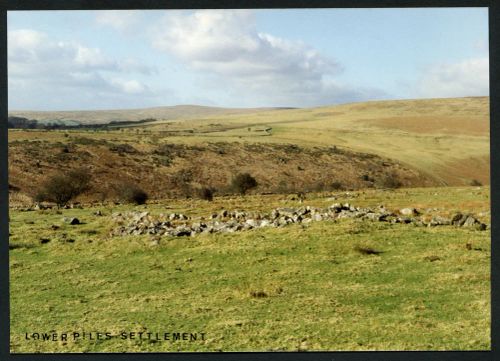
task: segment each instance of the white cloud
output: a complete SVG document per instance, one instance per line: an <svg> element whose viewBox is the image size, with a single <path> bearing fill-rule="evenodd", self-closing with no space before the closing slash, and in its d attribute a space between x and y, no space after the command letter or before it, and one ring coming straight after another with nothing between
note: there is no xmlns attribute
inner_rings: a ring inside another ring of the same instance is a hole
<svg viewBox="0 0 500 361"><path fill-rule="evenodd" d="M81 46L75 46L76 53L74 59L75 64L82 67L95 68L105 69L112 70L116 70L118 64L109 58L102 54L101 50L97 48L88 48Z"/></svg>
<svg viewBox="0 0 500 361"><path fill-rule="evenodd" d="M98 48L87 47L76 42L64 42L53 40L46 34L29 29L8 31L8 65L9 87L9 106L16 108L25 108L24 104L30 104L38 109L49 108L54 104L60 105L61 98L66 100L65 108L78 108L84 98L92 99L102 107L107 107L106 101L112 100L116 103L121 98L122 103L128 105L133 101L132 97L155 97L148 87L136 79L131 79L134 73L152 74L151 68L132 58L121 60L111 58Z"/></svg>
<svg viewBox="0 0 500 361"><path fill-rule="evenodd" d="M147 87L141 83L135 80L125 80L117 78L112 80L112 84L118 88L119 89L128 94L140 94L144 93L147 89Z"/></svg>
<svg viewBox="0 0 500 361"><path fill-rule="evenodd" d="M178 12L166 16L153 38L153 46L179 59L191 69L205 75L205 83L212 83L225 86L228 92L239 95L248 101L242 100L240 104L245 105L251 104L270 105L310 106L336 103L347 100L360 100L371 90L356 91L348 86L330 80L340 73L342 68L335 60L325 56L315 49L300 41L293 41L257 31L253 12L246 10L201 10L188 15ZM373 95L381 93L376 90Z"/></svg>
<svg viewBox="0 0 500 361"><path fill-rule="evenodd" d="M121 32L128 30L139 22L139 12L132 10L98 10L95 19L98 24L105 26L109 26Z"/></svg>
<svg viewBox="0 0 500 361"><path fill-rule="evenodd" d="M447 64L439 64L428 68L421 77L417 86L417 94L422 97L452 97L475 96L485 96L489 95L489 61L487 57L468 59L457 63Z"/></svg>

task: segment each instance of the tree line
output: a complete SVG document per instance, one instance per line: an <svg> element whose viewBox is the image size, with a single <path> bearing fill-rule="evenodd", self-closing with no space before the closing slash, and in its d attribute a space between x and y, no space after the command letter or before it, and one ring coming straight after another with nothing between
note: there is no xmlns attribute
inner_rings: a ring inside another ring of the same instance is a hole
<svg viewBox="0 0 500 361"><path fill-rule="evenodd" d="M12 116L8 116L8 129L46 129L50 130L59 129L65 130L66 129L106 129L109 127L115 127L123 125L139 124L143 123L157 121L153 118L148 118L135 121L112 121L108 123L100 124L64 124L59 121L55 121L41 122L35 119L29 119L24 117Z"/></svg>

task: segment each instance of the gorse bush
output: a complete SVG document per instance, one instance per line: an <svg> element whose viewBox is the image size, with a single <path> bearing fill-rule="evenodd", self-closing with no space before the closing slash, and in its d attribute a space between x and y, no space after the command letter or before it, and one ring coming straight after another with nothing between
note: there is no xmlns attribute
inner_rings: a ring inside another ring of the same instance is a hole
<svg viewBox="0 0 500 361"><path fill-rule="evenodd" d="M120 201L128 203L143 204L147 201L148 197L147 193L141 188L137 185L132 183L123 183L116 186L117 195Z"/></svg>
<svg viewBox="0 0 500 361"><path fill-rule="evenodd" d="M255 178L248 173L239 173L233 178L231 182L231 186L232 190L241 194L245 194L248 190L255 188L258 184Z"/></svg>
<svg viewBox="0 0 500 361"><path fill-rule="evenodd" d="M90 188L91 174L85 169L81 168L79 169L71 170L66 173L59 173L47 179L42 185L35 197L35 201L39 202L44 201L53 202L60 206L67 204L72 199L86 191Z"/></svg>

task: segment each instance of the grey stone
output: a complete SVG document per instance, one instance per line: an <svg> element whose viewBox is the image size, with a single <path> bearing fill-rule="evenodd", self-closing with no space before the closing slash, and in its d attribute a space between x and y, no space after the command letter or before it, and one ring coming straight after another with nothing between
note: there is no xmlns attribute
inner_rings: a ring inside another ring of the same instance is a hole
<svg viewBox="0 0 500 361"><path fill-rule="evenodd" d="M263 219L262 221L261 219L260 226L261 227L267 227L271 225L271 222L269 220L265 219Z"/></svg>
<svg viewBox="0 0 500 361"><path fill-rule="evenodd" d="M364 218L374 221L380 221L380 214L372 212L367 212L364 216Z"/></svg>
<svg viewBox="0 0 500 361"><path fill-rule="evenodd" d="M245 221L245 225L246 224L254 228L259 226L259 222L253 219L248 219Z"/></svg>
<svg viewBox="0 0 500 361"><path fill-rule="evenodd" d="M323 216L320 214L315 214L310 218L314 221L321 221L323 220Z"/></svg>
<svg viewBox="0 0 500 361"><path fill-rule="evenodd" d="M452 221L450 219L440 216L434 216L428 224L428 226L431 226L448 225L452 224Z"/></svg>
<svg viewBox="0 0 500 361"><path fill-rule="evenodd" d="M279 211L280 215L284 216L293 217L291 216L296 215L296 210L292 208L280 208Z"/></svg>
<svg viewBox="0 0 500 361"><path fill-rule="evenodd" d="M405 216L414 216L419 214L419 212L414 208L404 208L399 210L400 214L404 215Z"/></svg>
<svg viewBox="0 0 500 361"><path fill-rule="evenodd" d="M182 226L180 226L173 230L172 230L171 234L174 236L180 237L183 236L190 236L192 231L191 230L190 228Z"/></svg>
<svg viewBox="0 0 500 361"><path fill-rule="evenodd" d="M466 220L467 219L467 215L463 215L462 213L457 213L452 217L451 222L453 225L462 226Z"/></svg>

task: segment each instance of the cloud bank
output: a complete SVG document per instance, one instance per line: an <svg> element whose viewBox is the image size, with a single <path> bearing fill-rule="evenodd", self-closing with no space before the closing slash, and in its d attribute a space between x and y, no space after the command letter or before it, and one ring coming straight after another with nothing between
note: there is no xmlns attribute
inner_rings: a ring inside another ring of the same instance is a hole
<svg viewBox="0 0 500 361"><path fill-rule="evenodd" d="M357 100L381 96L383 92L376 89L355 89L347 85L335 81L335 77L342 72L342 66L335 60L323 55L317 50L302 42L284 39L257 31L253 12L245 10L204 10L188 14L177 12L166 15L152 40L154 47L183 62L190 70L197 71L203 78L203 83L208 89L211 84L225 87L228 93L241 96L241 105L261 105L310 106L339 103L347 100Z"/></svg>
<svg viewBox="0 0 500 361"><path fill-rule="evenodd" d="M489 95L489 61L487 57L468 59L460 62L448 64L438 64L428 68L421 77L417 85L417 94L422 97L451 97L474 96L485 96Z"/></svg>
<svg viewBox="0 0 500 361"><path fill-rule="evenodd" d="M90 104L97 104L103 107L109 107L110 103L118 106L125 101L138 102L133 96L140 95L146 97L153 95L148 86L135 79L130 79L130 74L136 73L143 74L151 74L155 70L141 64L135 59L116 60L108 56L99 48L87 47L76 42L64 42L51 39L47 34L29 29L8 31L8 51L9 103L14 109L17 104L23 104L38 109L48 109L52 106L59 107L62 103L66 109L76 109L84 107Z"/></svg>

